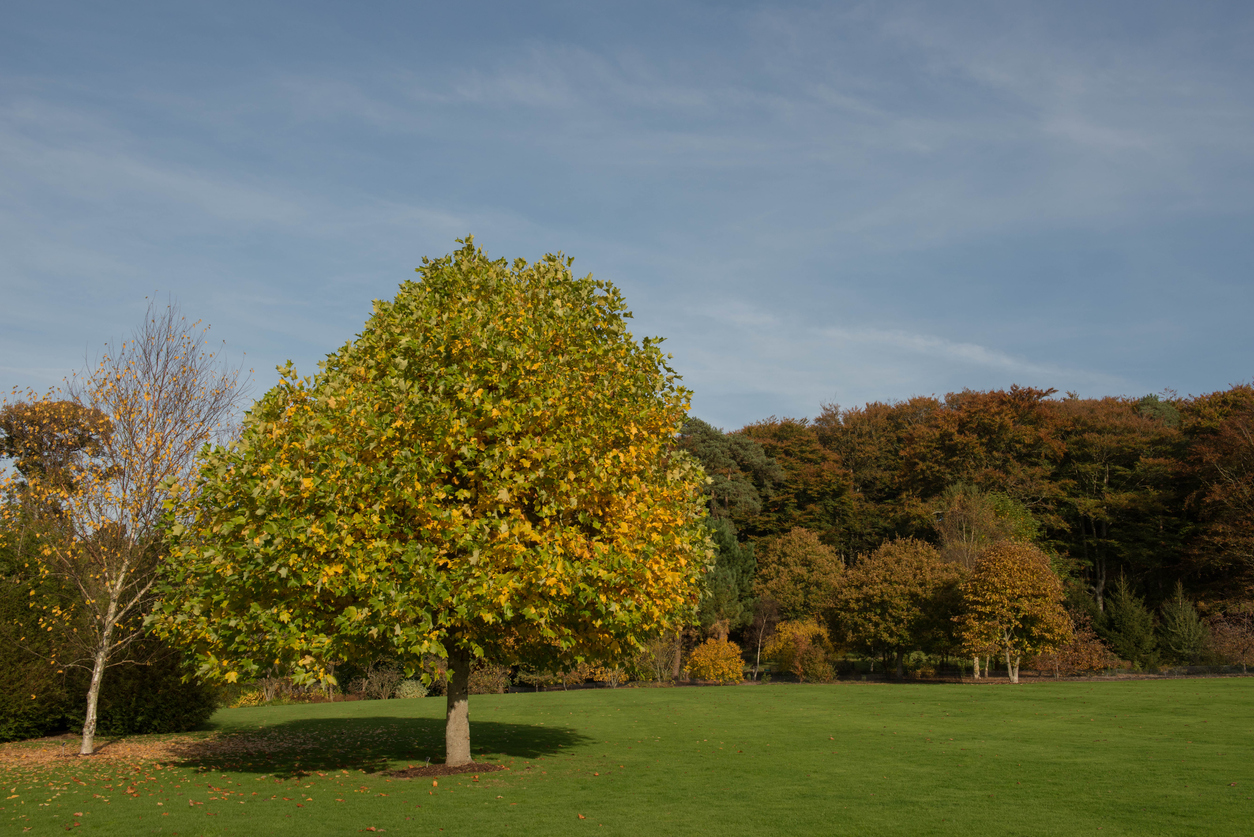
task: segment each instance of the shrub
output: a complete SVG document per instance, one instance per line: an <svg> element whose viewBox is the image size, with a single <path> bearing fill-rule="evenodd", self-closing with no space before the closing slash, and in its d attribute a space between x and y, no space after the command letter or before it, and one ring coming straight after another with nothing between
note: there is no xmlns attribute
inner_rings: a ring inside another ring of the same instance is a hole
<svg viewBox="0 0 1254 837"><path fill-rule="evenodd" d="M48 631L39 628L36 606L58 601L58 580L33 577L22 556L0 524L0 650L0 741L17 740L82 728L90 671L50 664L49 660L64 654L82 623L65 622ZM105 671L98 702L98 731L109 734L129 734L179 732L201 726L218 707L218 691L195 681L182 681L188 672L181 654L153 637L145 637L136 642Z"/></svg>
<svg viewBox="0 0 1254 837"><path fill-rule="evenodd" d="M1215 652L1225 663L1241 665L1243 672L1248 671L1248 665L1254 665L1254 617L1247 613L1233 613L1211 619L1210 627L1212 632Z"/></svg>
<svg viewBox="0 0 1254 837"><path fill-rule="evenodd" d="M362 676L352 680L349 686L349 692L364 699L384 700L392 697L403 679L403 676L398 666L392 663L370 664Z"/></svg>
<svg viewBox="0 0 1254 837"><path fill-rule="evenodd" d="M793 672L797 675L799 680L817 682L829 682L835 679L835 670L830 661L830 655L825 648L817 644L812 644L801 650L794 664Z"/></svg>
<svg viewBox="0 0 1254 837"><path fill-rule="evenodd" d="M538 691L541 687L545 687L561 683L561 679L560 675L548 670L520 670L518 677L518 681L531 686Z"/></svg>
<svg viewBox="0 0 1254 837"><path fill-rule="evenodd" d="M61 731L68 728L68 713L72 704L82 696L68 688L69 679L63 670L51 665L43 657L51 655L55 638L46 632L39 631L30 607L31 588L19 579L0 578L0 646L4 649L0 656L0 742L24 739Z"/></svg>
<svg viewBox="0 0 1254 837"><path fill-rule="evenodd" d="M240 692L236 698L230 701L228 705L232 708L249 707L262 705L266 702L264 690L259 689L254 689Z"/></svg>
<svg viewBox="0 0 1254 837"><path fill-rule="evenodd" d="M700 680L728 683L740 682L743 678L743 663L739 646L728 641L711 638L701 645L694 649L685 668L691 677Z"/></svg>
<svg viewBox="0 0 1254 837"><path fill-rule="evenodd" d="M508 691L510 680L510 667L488 663L483 660L477 660L472 665L469 677L469 694L502 694Z"/></svg>
<svg viewBox="0 0 1254 837"><path fill-rule="evenodd" d="M102 683L98 707L98 732L111 735L148 734L182 732L203 726L218 708L219 696L214 687L183 678L189 673L182 654L163 648L155 639L141 643L144 647L131 649L144 663L123 663L109 668ZM70 716L71 728L81 728L86 707L76 702ZM87 684L87 672L82 672L78 678L85 695Z"/></svg>
<svg viewBox="0 0 1254 837"><path fill-rule="evenodd" d="M1030 669L1053 672L1056 677L1063 675L1090 674L1114 667L1118 661L1106 646L1096 635L1091 626L1091 622L1087 615L1073 613L1074 631L1072 640L1067 644L1053 651L1041 654L1027 664Z"/></svg>
<svg viewBox="0 0 1254 837"><path fill-rule="evenodd" d="M775 661L780 669L790 671L801 680L824 681L834 679L834 671L830 661L832 649L827 630L814 619L780 623L765 649L766 657Z"/></svg>
<svg viewBox="0 0 1254 837"><path fill-rule="evenodd" d="M597 682L603 682L610 688L616 688L623 683L627 681L629 677L629 673L627 668L621 665L608 666L607 665L594 667L592 674L592 679Z"/></svg>
<svg viewBox="0 0 1254 837"><path fill-rule="evenodd" d="M421 698L427 696L428 692L428 688L419 680L412 679L402 680L397 687L395 696L400 699L408 699Z"/></svg>
<svg viewBox="0 0 1254 837"><path fill-rule="evenodd" d="M680 644L673 635L653 637L643 645L643 650L632 662L636 680L655 681L662 683L670 681L674 676L676 656L680 651Z"/></svg>

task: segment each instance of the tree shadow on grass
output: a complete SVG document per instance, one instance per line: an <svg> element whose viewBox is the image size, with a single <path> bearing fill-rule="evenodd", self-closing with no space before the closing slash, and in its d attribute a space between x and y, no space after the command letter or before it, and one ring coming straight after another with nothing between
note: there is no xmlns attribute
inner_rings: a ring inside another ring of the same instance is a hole
<svg viewBox="0 0 1254 837"><path fill-rule="evenodd" d="M252 730L233 730L204 739L179 743L173 752L183 767L213 771L250 772L283 778L340 770L361 770L371 774L395 768L443 762L445 719L384 717L369 718L303 719ZM480 721L471 724L473 758L499 763L513 758L536 759L592 740L568 728Z"/></svg>

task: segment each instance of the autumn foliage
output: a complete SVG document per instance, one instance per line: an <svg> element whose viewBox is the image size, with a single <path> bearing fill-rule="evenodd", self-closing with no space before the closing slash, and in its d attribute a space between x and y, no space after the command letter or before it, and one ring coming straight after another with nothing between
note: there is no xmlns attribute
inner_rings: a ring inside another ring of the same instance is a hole
<svg viewBox="0 0 1254 837"><path fill-rule="evenodd" d="M980 556L971 575L961 586L963 611L958 620L961 638L969 653L977 655L993 652L1004 658L1012 682L1018 682L1020 659L1054 650L1070 642L1073 636L1071 620L1062 605L1063 593L1061 583L1050 567L1048 557L1037 548L1023 542L1003 541L989 548Z"/></svg>
<svg viewBox="0 0 1254 837"><path fill-rule="evenodd" d="M739 645L728 641L710 638L693 650L686 666L689 676L695 679L705 681L715 681L726 684L740 682L743 678L743 670L744 666Z"/></svg>
<svg viewBox="0 0 1254 837"><path fill-rule="evenodd" d="M960 572L958 566L943 561L935 546L908 538L888 542L846 570L837 596L834 621L848 642L893 662L901 678L903 656L910 651L942 644L951 627Z"/></svg>
<svg viewBox="0 0 1254 837"><path fill-rule="evenodd" d="M775 600L783 617L793 619L815 617L831 609L844 571L844 564L834 549L821 541L815 532L797 526L783 535L763 541L759 559L756 587L758 594Z"/></svg>
<svg viewBox="0 0 1254 837"><path fill-rule="evenodd" d="M796 676L799 680L823 682L833 679L836 674L831 659L833 648L827 628L814 618L779 623L763 654L768 658L775 661L780 669Z"/></svg>
<svg viewBox="0 0 1254 837"><path fill-rule="evenodd" d="M194 496L181 507L163 621L165 631L197 649L202 673L231 680L252 677L276 667L302 680L329 678L335 661L385 653L410 662L430 653L450 660L450 761L469 760L469 734L453 736L454 696L471 659L524 660L558 670L582 659L624 659L645 639L693 620L710 551L704 528L703 475L694 460L672 447L690 398L653 339L636 340L627 330L627 309L619 291L608 283L572 276L569 259L553 254L536 262L491 260L469 240L454 255L422 263L421 281L404 283L393 301L379 301L360 335L327 358L317 376L301 379L290 366L246 419L240 443L204 455Z"/></svg>

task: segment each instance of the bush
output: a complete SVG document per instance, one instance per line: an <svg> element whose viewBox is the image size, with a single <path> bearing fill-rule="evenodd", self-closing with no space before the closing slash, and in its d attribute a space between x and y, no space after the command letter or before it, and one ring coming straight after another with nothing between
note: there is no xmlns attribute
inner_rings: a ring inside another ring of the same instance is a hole
<svg viewBox="0 0 1254 837"><path fill-rule="evenodd" d="M420 680L409 679L401 681L396 690L395 696L400 699L412 699L425 697L428 693L428 689Z"/></svg>
<svg viewBox="0 0 1254 837"><path fill-rule="evenodd" d="M230 699L227 705L232 708L259 706L265 703L265 694L263 690L259 689L253 689L240 692L232 699Z"/></svg>
<svg viewBox="0 0 1254 837"><path fill-rule="evenodd" d="M624 683L629 679L629 669L621 665L607 666L609 665L595 666L592 672L592 679L597 682L601 682L605 684L610 688L615 688Z"/></svg>
<svg viewBox="0 0 1254 837"><path fill-rule="evenodd" d="M139 651L146 663L124 663L109 668L102 683L98 708L98 732L109 735L125 735L182 732L203 726L218 708L218 694L213 687L194 681L183 681L187 671L182 655L149 639ZM72 728L81 728L85 712L85 699L75 704L71 716ZM88 682L87 674L83 672L80 679L84 696Z"/></svg>
<svg viewBox="0 0 1254 837"><path fill-rule="evenodd" d="M656 636L644 643L641 651L630 663L633 679L646 682L655 681L662 683L670 681L673 677L676 658L676 654L680 652L680 646L673 634L666 636Z"/></svg>
<svg viewBox="0 0 1254 837"><path fill-rule="evenodd" d="M398 666L392 663L370 664L363 675L350 681L349 692L364 699L383 700L391 698L404 678Z"/></svg>
<svg viewBox="0 0 1254 837"><path fill-rule="evenodd" d="M69 726L68 716L72 703L81 696L70 691L68 676L41 656L52 654L54 638L46 632L39 631L29 605L31 599L30 586L15 578L0 578L0 645L4 650L0 655L0 742L25 739L62 731Z"/></svg>
<svg viewBox="0 0 1254 837"><path fill-rule="evenodd" d="M1038 655L1025 666L1030 669L1052 672L1056 677L1096 673L1113 667L1119 662L1093 631L1089 617L1084 613L1072 613L1074 628L1073 638L1069 643L1052 651Z"/></svg>
<svg viewBox="0 0 1254 837"><path fill-rule="evenodd" d="M510 667L492 664L482 660L477 660L472 665L469 678L469 694L503 694L507 692L510 684Z"/></svg>
<svg viewBox="0 0 1254 837"><path fill-rule="evenodd" d="M690 676L698 680L715 681L722 683L733 683L742 681L744 667L739 646L728 641L711 638L693 650L685 669Z"/></svg>
<svg viewBox="0 0 1254 837"><path fill-rule="evenodd" d="M793 672L797 675L799 680L817 682L829 682L835 679L835 670L830 661L830 656L826 649L818 644L812 644L802 649L794 663Z"/></svg>
<svg viewBox="0 0 1254 837"><path fill-rule="evenodd" d="M799 680L826 681L834 678L835 673L830 661L832 649L827 630L814 619L781 622L764 650L766 657L776 662L781 670L791 671Z"/></svg>
<svg viewBox="0 0 1254 837"><path fill-rule="evenodd" d="M59 635L36 630L30 607L31 586L11 577L0 581L0 642L5 650L0 656L0 741L12 741L82 728L90 673L82 669L53 667L38 654L52 654ZM154 638L147 638L130 647L127 659L106 669L98 703L98 732L109 735L181 732L202 726L218 707L219 695L215 689L195 681L183 682L188 671L180 654Z"/></svg>
<svg viewBox="0 0 1254 837"><path fill-rule="evenodd" d="M1213 638L1214 649L1219 658L1228 664L1241 665L1243 672L1247 672L1250 665L1254 665L1254 617L1247 613L1233 613L1211 619L1210 627Z"/></svg>

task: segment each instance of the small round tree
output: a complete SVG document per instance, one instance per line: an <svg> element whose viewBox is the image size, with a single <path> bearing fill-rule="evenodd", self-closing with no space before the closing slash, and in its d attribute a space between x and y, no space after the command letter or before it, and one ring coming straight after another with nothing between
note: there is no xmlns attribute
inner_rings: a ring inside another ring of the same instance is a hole
<svg viewBox="0 0 1254 837"><path fill-rule="evenodd" d="M1055 650L1072 640L1072 623L1063 606L1064 595L1061 582L1051 568L1047 556L1032 544L1015 541L1001 541L986 549L977 560L972 574L961 587L964 612L958 619L963 644L973 653L981 654L990 648L1005 656L1010 681L1017 684L1020 659Z"/></svg>
<svg viewBox="0 0 1254 837"><path fill-rule="evenodd" d="M449 660L446 762L455 765L471 761L466 683L473 658L484 657L557 666L584 659L619 658L643 638L692 621L711 550L702 526L704 476L694 460L674 448L689 400L654 339L634 340L626 327L627 311L619 291L607 283L572 277L569 260L552 254L535 263L492 261L468 239L454 255L423 263L420 282L406 282L392 302L378 302L362 333L326 360L314 379L299 379L290 368L247 417L239 444L206 452L186 527L178 527L162 625L198 651L203 671L231 680L279 666L301 680L331 679L334 661L387 654L416 666L425 653Z"/></svg>
<svg viewBox="0 0 1254 837"><path fill-rule="evenodd" d="M929 544L909 538L887 542L849 568L839 591L833 621L848 642L883 653L886 670L891 661L900 680L903 676L903 658L908 651L929 646L952 623L953 609L951 605L960 575L958 565L943 561L939 552Z"/></svg>

